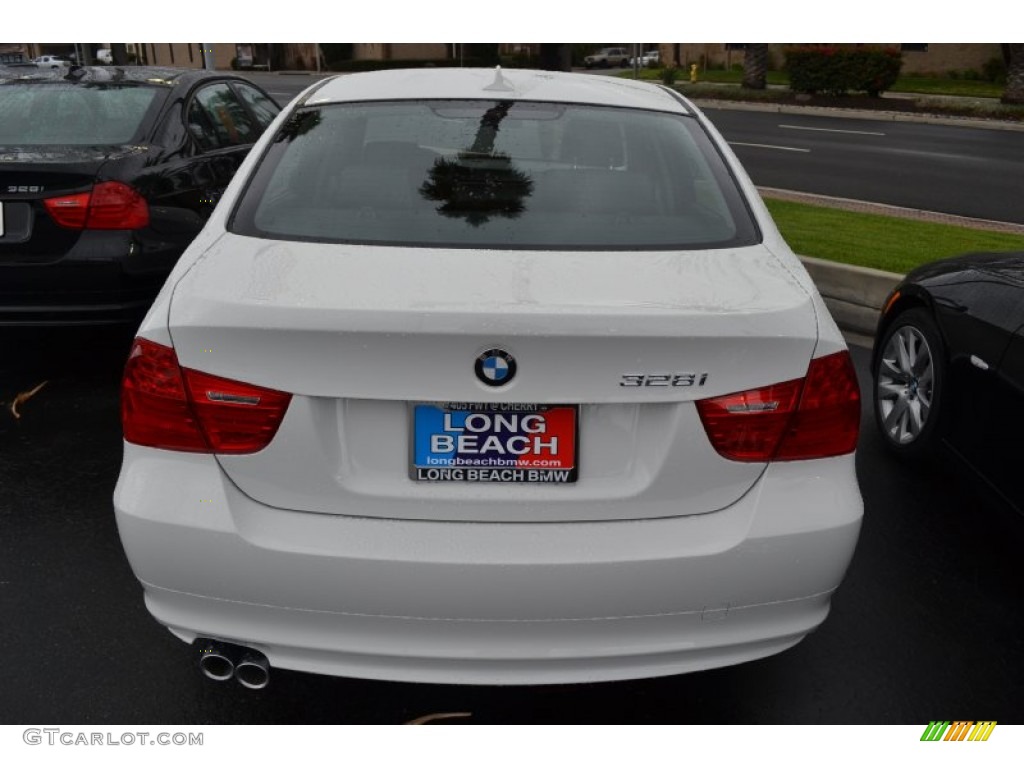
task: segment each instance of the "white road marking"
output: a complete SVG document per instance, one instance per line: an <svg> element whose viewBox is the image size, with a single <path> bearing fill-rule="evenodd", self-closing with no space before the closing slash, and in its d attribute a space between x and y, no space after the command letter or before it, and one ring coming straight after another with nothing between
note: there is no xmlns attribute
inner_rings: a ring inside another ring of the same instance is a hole
<svg viewBox="0 0 1024 768"><path fill-rule="evenodd" d="M771 149L794 152L809 153L811 149L780 146L754 143L738 142L727 142L732 146L742 146Z"/></svg>
<svg viewBox="0 0 1024 768"><path fill-rule="evenodd" d="M881 136L887 135L882 132L853 130L845 129L833 129L783 124L781 124L777 127L789 129L811 131L826 132L846 134Z"/></svg>

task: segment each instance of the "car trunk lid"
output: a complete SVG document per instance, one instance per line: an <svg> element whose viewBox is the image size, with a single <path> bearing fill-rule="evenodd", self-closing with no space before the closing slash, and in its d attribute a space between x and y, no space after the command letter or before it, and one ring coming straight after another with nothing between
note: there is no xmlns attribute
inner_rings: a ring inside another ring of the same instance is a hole
<svg viewBox="0 0 1024 768"><path fill-rule="evenodd" d="M816 322L812 299L784 263L762 247L696 252L558 252L414 249L262 241L227 233L179 281L170 310L170 331L181 366L295 395L275 441L257 454L218 457L229 478L254 499L279 508L325 513L458 520L585 520L702 514L728 506L750 489L765 465L724 460L709 443L693 401L803 377L816 342ZM412 479L410 458L415 404L567 405L577 412L576 483L427 483ZM505 350L517 359L518 373L508 386L487 387L475 373L475 358L492 347Z"/></svg>
<svg viewBox="0 0 1024 768"><path fill-rule="evenodd" d="M110 159L137 149L118 147L75 147L0 148L0 203L3 219L3 232L0 236L0 266L7 264L35 264L55 262L71 249L84 231L59 225L47 210L45 200L89 191Z"/></svg>

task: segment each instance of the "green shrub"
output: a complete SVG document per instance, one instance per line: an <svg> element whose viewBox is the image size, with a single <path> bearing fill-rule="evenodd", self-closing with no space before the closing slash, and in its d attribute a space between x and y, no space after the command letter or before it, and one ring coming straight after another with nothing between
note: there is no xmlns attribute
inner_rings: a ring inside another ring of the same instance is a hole
<svg viewBox="0 0 1024 768"><path fill-rule="evenodd" d="M902 64L902 56L894 49L818 47L788 48L785 53L785 68L789 74L791 89L797 92L813 94L842 95L850 91L863 91L875 98L892 87L898 77Z"/></svg>
<svg viewBox="0 0 1024 768"><path fill-rule="evenodd" d="M493 67L501 63L498 43L467 43L463 45L464 55L463 62L470 59L477 63L472 66Z"/></svg>
<svg viewBox="0 0 1024 768"><path fill-rule="evenodd" d="M960 79L960 74L959 70L950 70L945 74L949 79L956 80Z"/></svg>
<svg viewBox="0 0 1024 768"><path fill-rule="evenodd" d="M664 85L671 86L675 83L677 75L677 69L674 67L665 67L661 73L661 80Z"/></svg>
<svg viewBox="0 0 1024 768"><path fill-rule="evenodd" d="M536 57L527 52L517 52L517 53L501 55L501 66L507 68L537 68L539 63Z"/></svg>
<svg viewBox="0 0 1024 768"><path fill-rule="evenodd" d="M976 70L972 68L964 69L963 76L964 80L977 81L981 79L981 74Z"/></svg>
<svg viewBox="0 0 1024 768"><path fill-rule="evenodd" d="M993 57L984 64L982 70L985 80L998 84L1005 84L1007 76L1007 70L1006 65L1002 57Z"/></svg>
<svg viewBox="0 0 1024 768"><path fill-rule="evenodd" d="M865 91L870 97L878 97L884 92L892 88L899 76L902 65L902 57L898 50L861 48L847 52L851 74L851 91Z"/></svg>
<svg viewBox="0 0 1024 768"><path fill-rule="evenodd" d="M832 95L840 94L848 90L847 79L843 71L843 57L841 51L835 48L792 48L785 51L785 68L789 74L791 90L811 94L822 93Z"/></svg>
<svg viewBox="0 0 1024 768"><path fill-rule="evenodd" d="M338 69L344 62L351 61L354 56L354 44L350 43L321 43L319 46L325 62L329 69Z"/></svg>

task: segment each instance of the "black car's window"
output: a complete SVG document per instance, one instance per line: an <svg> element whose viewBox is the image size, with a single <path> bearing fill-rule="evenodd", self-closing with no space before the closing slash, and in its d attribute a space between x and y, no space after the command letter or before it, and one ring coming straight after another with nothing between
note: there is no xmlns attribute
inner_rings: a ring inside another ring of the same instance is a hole
<svg viewBox="0 0 1024 768"><path fill-rule="evenodd" d="M254 87L241 83L235 82L234 87L259 123L261 130L266 128L274 119L280 111L276 104L263 93Z"/></svg>
<svg viewBox="0 0 1024 768"><path fill-rule="evenodd" d="M216 149L222 146L218 137L213 128L212 120L208 117L202 105L194 99L190 104L188 110L188 126L189 132L198 147L202 151Z"/></svg>
<svg viewBox="0 0 1024 768"><path fill-rule="evenodd" d="M197 92L189 110L190 131L196 115L201 113L206 119L205 125L207 133L201 137L193 133L197 141L203 149L241 145L253 143L258 137L261 131L230 88L225 82L203 87Z"/></svg>
<svg viewBox="0 0 1024 768"><path fill-rule="evenodd" d="M300 110L281 128L241 201L230 226L236 232L280 239L450 247L572 249L730 247L757 242L760 236L732 177L696 119L678 114L576 105L494 101L406 101L333 105Z"/></svg>
<svg viewBox="0 0 1024 768"><path fill-rule="evenodd" d="M0 145L34 146L39 145L108 145L128 143L136 137L145 116L161 89L154 87L100 83L10 83L0 86Z"/></svg>

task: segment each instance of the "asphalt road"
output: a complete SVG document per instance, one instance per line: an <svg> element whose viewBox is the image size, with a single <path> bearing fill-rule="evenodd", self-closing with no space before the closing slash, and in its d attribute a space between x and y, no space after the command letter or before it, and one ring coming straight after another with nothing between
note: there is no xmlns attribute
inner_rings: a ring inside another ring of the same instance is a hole
<svg viewBox="0 0 1024 768"><path fill-rule="evenodd" d="M726 110L707 110L707 114L735 150L756 185L855 199L1005 222L1024 223L1024 133L953 126ZM308 85L318 80L316 76L251 73L247 76L269 91L283 105Z"/></svg>
<svg viewBox="0 0 1024 768"><path fill-rule="evenodd" d="M116 382L131 333L81 330L43 333L0 331L0 401L47 379L48 384L22 407L22 420L0 414L0 723L180 724L201 723L395 723L436 712L469 712L473 723L925 723L934 719L993 719L1003 723L1024 721L1020 689L1024 639L1024 583L1018 526L1004 519L943 463L904 467L885 456L866 409L857 463L867 510L860 545L825 625L798 646L780 655L741 666L655 680L551 687L468 687L367 682L274 670L269 687L260 693L202 678L190 649L150 619L117 538L110 501L121 457ZM854 358L864 388L868 352L854 347Z"/></svg>
<svg viewBox="0 0 1024 768"><path fill-rule="evenodd" d="M756 184L767 186L1000 221L1024 223L1024 134L1017 132L914 123L708 109L707 114L729 142Z"/></svg>

